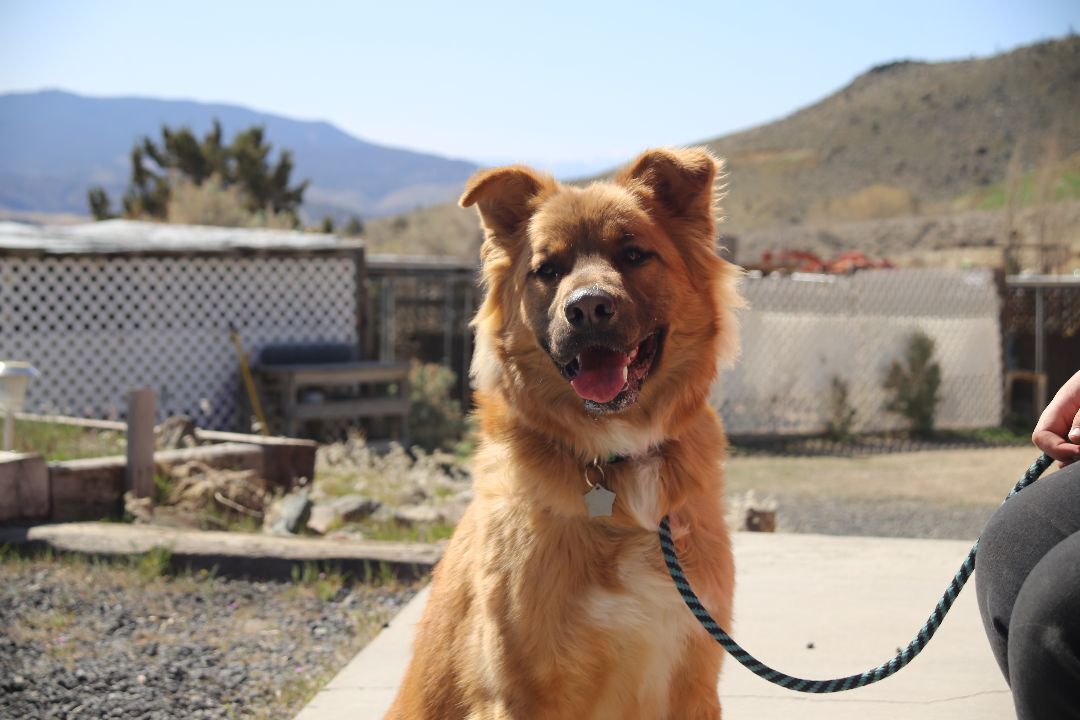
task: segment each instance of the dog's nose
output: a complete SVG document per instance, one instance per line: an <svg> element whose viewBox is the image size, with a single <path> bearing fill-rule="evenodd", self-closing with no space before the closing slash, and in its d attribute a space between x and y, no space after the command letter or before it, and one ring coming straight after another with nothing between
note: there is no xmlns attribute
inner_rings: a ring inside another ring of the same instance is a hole
<svg viewBox="0 0 1080 720"><path fill-rule="evenodd" d="M613 296L596 287L589 287L576 290L567 300L564 306L565 317L571 325L578 328L595 327L602 326L610 321L616 312L616 301Z"/></svg>

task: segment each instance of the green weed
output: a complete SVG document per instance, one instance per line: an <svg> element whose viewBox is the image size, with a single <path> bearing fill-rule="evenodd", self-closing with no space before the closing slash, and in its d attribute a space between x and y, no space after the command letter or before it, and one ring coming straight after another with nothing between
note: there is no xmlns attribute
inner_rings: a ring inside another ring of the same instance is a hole
<svg viewBox="0 0 1080 720"><path fill-rule="evenodd" d="M40 454L51 462L56 462L94 457L121 455L125 453L126 447L125 436L121 433L109 431L102 431L58 423L33 420L15 420L13 432L14 449L19 452Z"/></svg>
<svg viewBox="0 0 1080 720"><path fill-rule="evenodd" d="M163 546L154 546L146 553L135 557L133 561L135 569L141 578L147 581L162 577L168 574L173 554L171 549Z"/></svg>

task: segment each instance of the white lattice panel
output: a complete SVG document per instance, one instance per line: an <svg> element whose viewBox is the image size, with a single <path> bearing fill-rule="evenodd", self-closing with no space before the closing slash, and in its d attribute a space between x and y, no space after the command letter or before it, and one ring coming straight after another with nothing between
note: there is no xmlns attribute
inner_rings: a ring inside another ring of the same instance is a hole
<svg viewBox="0 0 1080 720"><path fill-rule="evenodd" d="M746 279L740 288L750 306L740 313L742 352L734 368L726 371L714 391L713 402L722 413L728 432L734 435L823 433L829 418L829 390L834 376L848 383L850 404L856 411L854 430L862 433L906 428L905 420L882 409L888 397L882 385L890 363L902 356L909 335L920 329L936 341L935 356L942 369L941 399L936 416L936 426L945 430L995 426L1001 422L1003 396L999 298L990 272L891 270L859 272L852 276Z"/></svg>
<svg viewBox="0 0 1080 720"><path fill-rule="evenodd" d="M91 417L123 417L126 391L135 386L155 387L159 395L159 417L184 412L206 428L234 428L244 423L236 414L238 396L238 362L228 331L234 323L251 355L266 344L289 342L356 342L356 270L351 256L277 254L244 256L0 256L0 359L29 360L43 375L30 385L26 406L29 412L59 412Z"/></svg>

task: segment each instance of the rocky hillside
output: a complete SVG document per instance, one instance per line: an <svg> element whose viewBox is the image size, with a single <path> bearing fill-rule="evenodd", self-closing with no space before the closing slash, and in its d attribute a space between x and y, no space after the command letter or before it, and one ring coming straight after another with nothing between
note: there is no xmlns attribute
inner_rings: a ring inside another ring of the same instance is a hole
<svg viewBox="0 0 1080 720"><path fill-rule="evenodd" d="M815 222L861 220L951 209L955 205L982 205L1005 178L1014 151L1020 168L1031 169L1044 160L1047 143L1057 144L1050 161L1062 163L1080 150L1080 38L1072 37L1022 48L991 58L940 63L897 62L873 68L836 93L781 120L705 143L728 162L730 186L725 208L732 231Z"/></svg>
<svg viewBox="0 0 1080 720"><path fill-rule="evenodd" d="M826 238L840 249L865 249L897 255L909 248L910 237L900 228L933 225L933 245L942 248L971 244L974 234L984 243L1002 227L1007 185L1018 186L1020 203L1030 205L1040 200L1080 200L1080 37L1073 36L1026 47L989 58L937 63L901 61L873 68L836 93L781 120L703 143L728 161L725 234L748 235L740 245L739 261L754 262L760 248ZM447 252L473 257L480 239L474 214L447 204L369 223L369 240L376 248L402 252ZM883 230L875 223L892 219ZM1034 187L1044 183L1048 189L1040 193Z"/></svg>

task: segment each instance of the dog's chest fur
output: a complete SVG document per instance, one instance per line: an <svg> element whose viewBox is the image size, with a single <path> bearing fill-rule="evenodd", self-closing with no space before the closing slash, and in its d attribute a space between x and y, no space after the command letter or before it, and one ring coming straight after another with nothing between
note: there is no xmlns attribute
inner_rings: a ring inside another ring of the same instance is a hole
<svg viewBox="0 0 1080 720"><path fill-rule="evenodd" d="M597 718L637 717L665 718L670 705L669 692L673 677L685 655L687 635L695 630L695 619L682 602L669 577L657 572L654 559L643 551L630 554L619 564L618 573L625 589L617 593L596 588L586 597L585 610L592 623L608 632L617 660L605 684L596 688L599 698ZM633 707L635 715L625 714Z"/></svg>
<svg viewBox="0 0 1080 720"><path fill-rule="evenodd" d="M531 588L507 601L519 621L525 618L529 648L521 648L541 683L547 685L546 669L561 675L572 667L589 669L569 675L586 675L584 691L593 707L589 718L667 718L671 682L686 654L688 634L700 630L664 569L655 529L659 521L661 458L654 456L632 460L611 476L621 508L642 530L621 530L614 545L606 538L602 519L573 518L547 522L522 520L523 506L509 496L497 499L485 514L498 528L516 528L514 535L500 537L494 546L516 548L507 575L532 578ZM484 655L497 658L510 649L501 633L487 636ZM488 664L488 683L498 687L501 661ZM573 553L574 563L559 563L557 553ZM490 630L503 625L492 615L485 624ZM578 573L573 582L564 582L566 572ZM533 529L527 534L519 534L525 526ZM497 594L499 590L489 584L488 590ZM569 647L565 641L576 637ZM500 553L504 563L510 558Z"/></svg>

